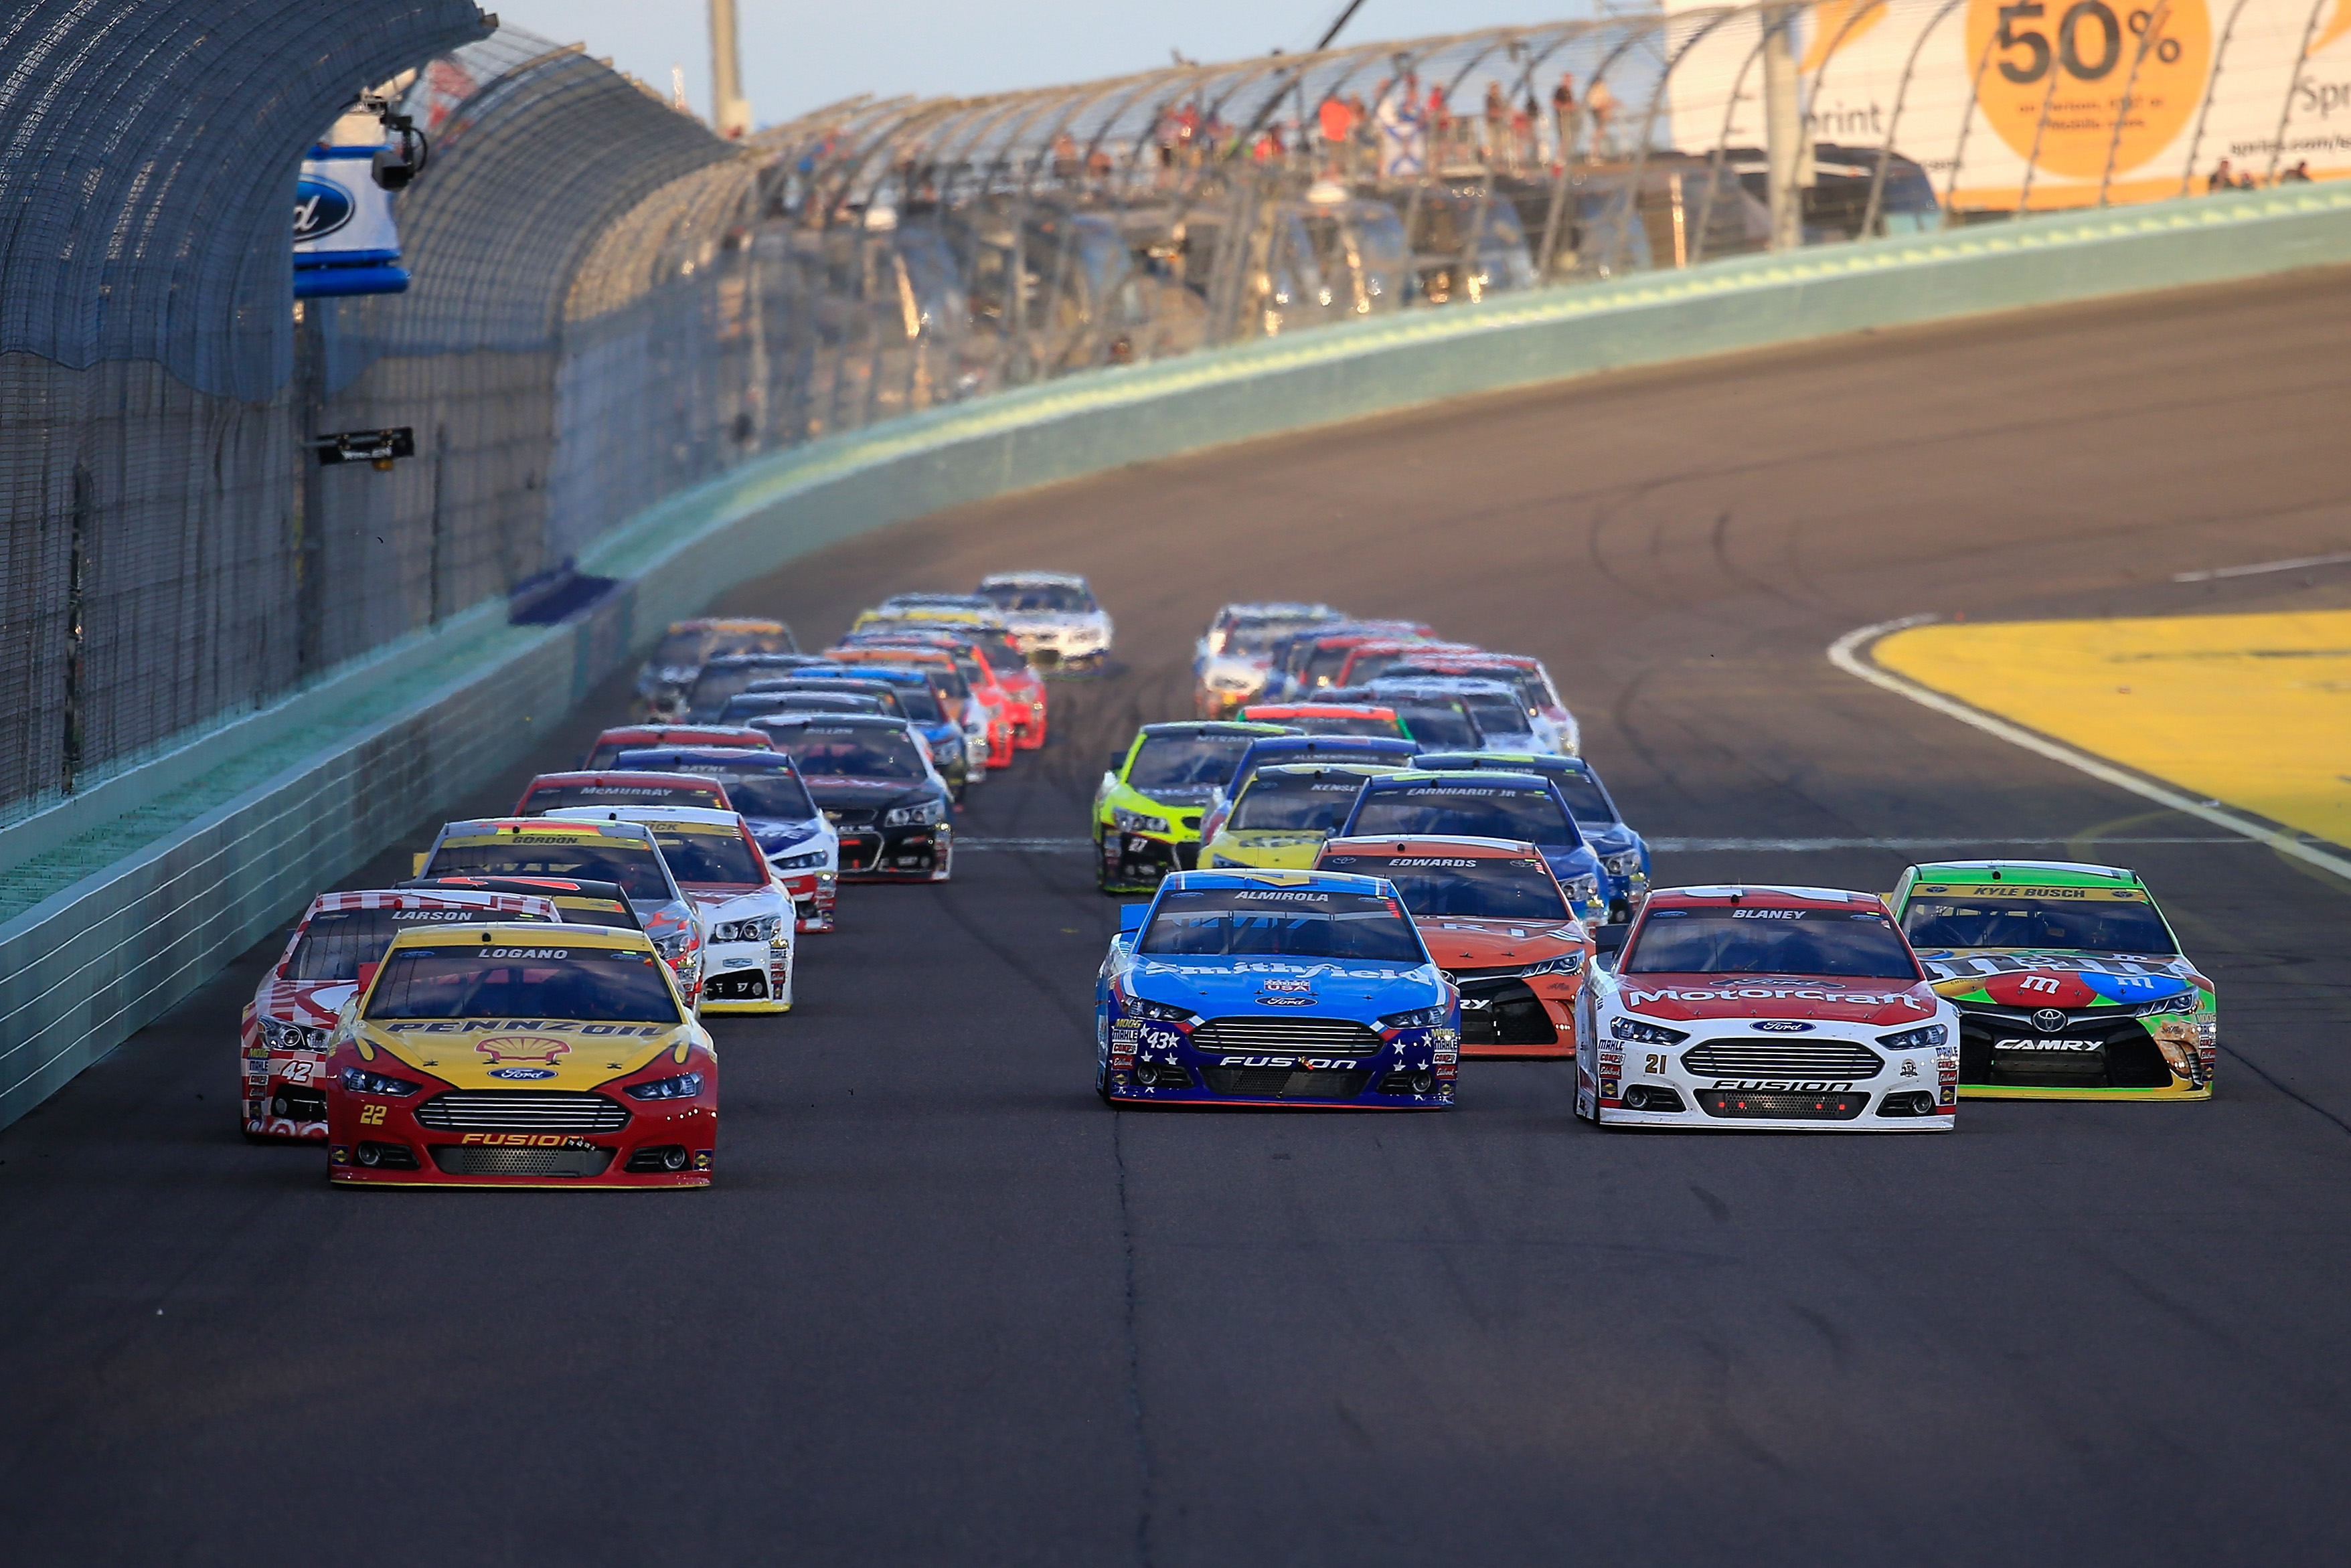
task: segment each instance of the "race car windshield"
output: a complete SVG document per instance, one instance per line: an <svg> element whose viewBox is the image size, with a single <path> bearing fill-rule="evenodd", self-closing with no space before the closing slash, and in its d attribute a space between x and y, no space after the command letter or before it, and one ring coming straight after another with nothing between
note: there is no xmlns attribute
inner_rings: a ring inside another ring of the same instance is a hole
<svg viewBox="0 0 2351 1568"><path fill-rule="evenodd" d="M1235 830L1333 831L1345 817L1361 791L1363 780L1360 776L1324 777L1261 774L1253 778L1239 797L1228 826Z"/></svg>
<svg viewBox="0 0 2351 1568"><path fill-rule="evenodd" d="M789 630L736 629L715 631L708 657L713 658L737 654L781 653L797 652L797 648Z"/></svg>
<svg viewBox="0 0 2351 1568"><path fill-rule="evenodd" d="M1343 715L1307 714L1290 717L1276 721L1313 735L1323 735L1403 738L1402 725L1392 716L1365 713Z"/></svg>
<svg viewBox="0 0 2351 1568"><path fill-rule="evenodd" d="M1353 684L1366 684L1413 656L1407 651L1396 650L1357 656L1348 670L1348 680Z"/></svg>
<svg viewBox="0 0 2351 1568"><path fill-rule="evenodd" d="M1917 981L1921 976L1914 958L1890 918L1881 914L1846 910L1706 907L1650 909L1620 968L1626 973L1763 974Z"/></svg>
<svg viewBox="0 0 2351 1568"><path fill-rule="evenodd" d="M784 769L762 769L756 772L720 774L735 809L746 816L771 820L806 820L819 814L799 776Z"/></svg>
<svg viewBox="0 0 2351 1568"><path fill-rule="evenodd" d="M1915 946L1928 949L2052 949L2169 956L2177 953L2177 944L2151 903L2140 901L2054 902L2036 898L1914 898L1904 910L1903 929Z"/></svg>
<svg viewBox="0 0 2351 1568"><path fill-rule="evenodd" d="M927 774L915 742L908 733L894 728L811 727L777 730L774 739L778 749L790 753L804 775L918 781Z"/></svg>
<svg viewBox="0 0 2351 1568"><path fill-rule="evenodd" d="M710 634L706 631L669 632L663 638L650 659L657 669L698 666L706 657Z"/></svg>
<svg viewBox="0 0 2351 1568"><path fill-rule="evenodd" d="M1358 960L1417 964L1425 961L1424 950L1404 908L1385 897L1335 890L1280 888L1206 888L1173 890L1164 895L1136 950L1142 954L1166 956L1272 956Z"/></svg>
<svg viewBox="0 0 2351 1568"><path fill-rule="evenodd" d="M1410 737L1426 750L1476 750L1484 743L1483 732L1458 700L1403 700L1390 703Z"/></svg>
<svg viewBox="0 0 2351 1568"><path fill-rule="evenodd" d="M747 692L730 700L719 717L725 722L765 716L769 713L819 711L887 714L881 699L867 694L846 692L774 691L768 692Z"/></svg>
<svg viewBox="0 0 2351 1568"><path fill-rule="evenodd" d="M1580 824L1610 825L1617 820L1614 808L1593 777L1576 769L1565 769L1548 774L1552 782L1567 798L1571 811Z"/></svg>
<svg viewBox="0 0 2351 1568"><path fill-rule="evenodd" d="M893 694L898 714L919 725L936 725L946 722L936 695L928 685L909 683L894 687Z"/></svg>
<svg viewBox="0 0 2351 1568"><path fill-rule="evenodd" d="M643 805L689 806L708 809L730 809L724 791L707 784L681 782L674 785L647 783L597 784L581 782L538 784L530 790L516 815L538 816L560 808Z"/></svg>
<svg viewBox="0 0 2351 1568"><path fill-rule="evenodd" d="M1573 918L1555 882L1541 861L1474 857L1346 856L1324 859L1322 868L1384 877L1394 881L1414 916L1426 918L1444 916L1562 923Z"/></svg>
<svg viewBox="0 0 2351 1568"><path fill-rule="evenodd" d="M650 843L604 836L572 838L523 835L475 843L445 841L434 851L424 876L549 877L618 883L632 900L667 902L674 896L657 851Z"/></svg>
<svg viewBox="0 0 2351 1568"><path fill-rule="evenodd" d="M1369 794L1347 831L1357 836L1468 836L1526 841L1541 845L1573 846L1582 841L1573 825L1551 792L1521 787L1410 786Z"/></svg>
<svg viewBox="0 0 2351 1568"><path fill-rule="evenodd" d="M1229 781L1240 759L1257 735L1147 735L1130 764L1127 775L1128 785L1144 793L1160 788L1222 785Z"/></svg>
<svg viewBox="0 0 2351 1568"><path fill-rule="evenodd" d="M1340 672L1353 651L1353 644L1332 648L1318 648L1308 659L1301 673L1301 679L1310 686L1321 687L1334 684Z"/></svg>
<svg viewBox="0 0 2351 1568"><path fill-rule="evenodd" d="M735 828L664 823L653 826L655 837L674 877L682 884L695 886L759 887L767 884L764 864L754 845Z"/></svg>
<svg viewBox="0 0 2351 1568"><path fill-rule="evenodd" d="M1090 592L1074 585L998 585L984 587L981 592L999 611L1059 614L1080 614L1092 612L1097 607Z"/></svg>
<svg viewBox="0 0 2351 1568"><path fill-rule="evenodd" d="M1027 659L1000 631L974 635L973 640L991 667L998 672L1010 674L1027 670Z"/></svg>
<svg viewBox="0 0 2351 1568"><path fill-rule="evenodd" d="M366 1015L369 1020L525 1019L672 1023L681 1021L677 1004L653 953L615 949L549 946L522 950L495 947L405 950L391 956L371 992Z"/></svg>
<svg viewBox="0 0 2351 1568"><path fill-rule="evenodd" d="M1314 622L1291 620L1250 620L1236 623L1225 635L1221 651L1228 656L1261 656L1270 652L1274 643L1282 638L1292 634Z"/></svg>
<svg viewBox="0 0 2351 1568"><path fill-rule="evenodd" d="M1468 693L1460 699L1482 731L1489 735L1528 732L1528 714L1514 697L1498 692Z"/></svg>
<svg viewBox="0 0 2351 1568"><path fill-rule="evenodd" d="M308 921L286 970L287 980L307 983L357 981L360 965L380 962L393 936L402 930L427 926L528 920L533 917L472 908L407 909L365 908L319 911Z"/></svg>
<svg viewBox="0 0 2351 1568"><path fill-rule="evenodd" d="M749 664L705 670L695 680L688 695L689 714L699 722L710 722L726 709L728 700L747 691L755 680L774 678L779 671L773 666Z"/></svg>

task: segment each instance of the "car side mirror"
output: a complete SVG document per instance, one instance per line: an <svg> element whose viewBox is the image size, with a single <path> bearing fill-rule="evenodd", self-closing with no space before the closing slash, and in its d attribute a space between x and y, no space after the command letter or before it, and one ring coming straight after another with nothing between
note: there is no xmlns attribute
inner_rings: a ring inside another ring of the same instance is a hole
<svg viewBox="0 0 2351 1568"><path fill-rule="evenodd" d="M362 962L358 968L357 987L359 992L364 992L370 986L381 966L380 961Z"/></svg>
<svg viewBox="0 0 2351 1568"><path fill-rule="evenodd" d="M1140 930L1144 925L1151 906L1146 903L1132 903L1120 905L1120 935L1124 936Z"/></svg>
<svg viewBox="0 0 2351 1568"><path fill-rule="evenodd" d="M422 877L424 874L430 852L417 852L412 857L412 877Z"/></svg>
<svg viewBox="0 0 2351 1568"><path fill-rule="evenodd" d="M1123 750L1111 754L1106 764L1106 772L1115 777L1125 762L1127 753Z"/></svg>
<svg viewBox="0 0 2351 1568"><path fill-rule="evenodd" d="M1628 923L1604 925L1593 928L1591 931L1596 948L1594 962L1612 958L1621 952L1630 930Z"/></svg>

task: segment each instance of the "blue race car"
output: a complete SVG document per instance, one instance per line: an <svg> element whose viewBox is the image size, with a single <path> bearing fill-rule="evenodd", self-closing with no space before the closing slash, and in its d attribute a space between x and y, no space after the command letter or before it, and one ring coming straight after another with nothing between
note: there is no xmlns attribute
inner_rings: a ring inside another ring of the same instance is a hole
<svg viewBox="0 0 2351 1568"><path fill-rule="evenodd" d="M763 856L794 900L799 931L830 931L835 929L840 841L836 828L813 801L790 755L782 752L713 747L674 747L624 751L627 771L688 774L717 779L726 788L731 807L743 815Z"/></svg>
<svg viewBox="0 0 2351 1568"><path fill-rule="evenodd" d="M1537 774L1550 778L1564 795L1585 842L1598 860L1608 901L1607 924L1627 922L1634 901L1648 891L1652 874L1650 852L1644 837L1627 825L1593 767L1581 757L1527 753L1445 753L1422 755L1416 765L1432 771L1479 771Z"/></svg>
<svg viewBox="0 0 2351 1568"><path fill-rule="evenodd" d="M1393 883L1382 877L1310 871L1178 871L1165 877L1150 905L1127 905L1097 978L1097 1091L1113 1106L1169 1104L1345 1106L1401 1109L1450 1108L1459 1057L1459 993L1433 961Z"/></svg>
<svg viewBox="0 0 2351 1568"><path fill-rule="evenodd" d="M1434 771L1424 757L1413 769L1368 780L1347 820L1332 837L1463 836L1530 842L1537 846L1580 919L1589 926L1604 925L1609 910L1599 859L1584 839L1558 782L1532 771Z"/></svg>

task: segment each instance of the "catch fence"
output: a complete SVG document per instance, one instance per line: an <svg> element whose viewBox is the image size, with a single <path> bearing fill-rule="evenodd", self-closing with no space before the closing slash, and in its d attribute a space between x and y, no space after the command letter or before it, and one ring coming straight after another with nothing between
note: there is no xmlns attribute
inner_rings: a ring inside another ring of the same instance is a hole
<svg viewBox="0 0 2351 1568"><path fill-rule="evenodd" d="M450 0L131 0L110 6L35 0L0 32L0 487L9 523L0 566L0 824L17 819L490 598L552 615L594 588L566 580L567 563L634 512L758 453L1036 380L1376 317L1754 252L2202 192L2226 158L2231 183L2351 173L2351 144L2329 128L2351 105L2351 0L1859 0L1609 15L968 99L855 99L732 143L576 47L500 28ZM397 202L407 293L293 303L285 208L300 153L364 83L380 84L431 138L433 159ZM400 428L413 432L413 456L326 467L311 454L326 434Z"/></svg>

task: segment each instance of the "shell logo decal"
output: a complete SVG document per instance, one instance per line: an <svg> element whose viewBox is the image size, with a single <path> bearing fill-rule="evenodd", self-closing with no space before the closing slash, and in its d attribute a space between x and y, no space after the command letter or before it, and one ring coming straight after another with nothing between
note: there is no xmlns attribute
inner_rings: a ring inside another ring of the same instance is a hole
<svg viewBox="0 0 2351 1568"><path fill-rule="evenodd" d="M474 1048L491 1063L538 1062L552 1065L558 1057L569 1052L571 1046L563 1040L541 1036L519 1035L502 1035L482 1040Z"/></svg>

